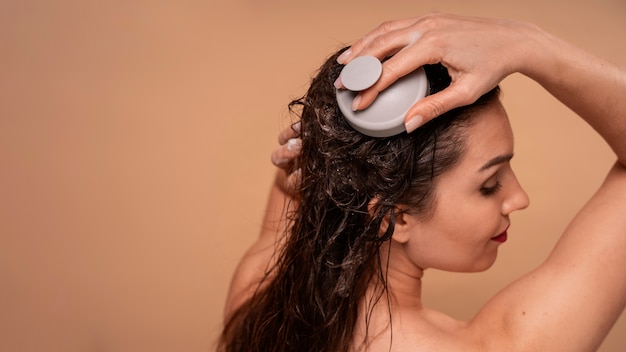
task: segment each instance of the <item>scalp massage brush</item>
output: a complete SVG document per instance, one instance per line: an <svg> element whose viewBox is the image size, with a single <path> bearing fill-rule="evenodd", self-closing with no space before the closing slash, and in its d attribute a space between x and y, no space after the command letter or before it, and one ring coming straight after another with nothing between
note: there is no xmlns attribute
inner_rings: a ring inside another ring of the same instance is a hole
<svg viewBox="0 0 626 352"><path fill-rule="evenodd" d="M405 132L404 118L407 111L414 103L428 95L428 80L422 67L399 79L380 93L372 104L364 110L353 111L351 105L353 100L359 92L368 88L375 84L382 74L382 65L378 58L371 56L362 56L354 59L343 68L340 74L341 80L346 89L336 89L336 97L340 110L353 128L366 135L374 137L388 137Z"/></svg>

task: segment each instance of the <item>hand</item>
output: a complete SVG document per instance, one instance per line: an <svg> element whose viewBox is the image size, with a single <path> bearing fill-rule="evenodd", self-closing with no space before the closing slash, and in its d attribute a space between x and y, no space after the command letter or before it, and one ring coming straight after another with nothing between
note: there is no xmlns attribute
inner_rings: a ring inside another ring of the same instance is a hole
<svg viewBox="0 0 626 352"><path fill-rule="evenodd" d="M426 64L440 63L447 68L452 80L451 85L442 91L422 99L409 109L405 118L405 124L409 133L424 123L454 108L470 104L477 100L480 96L497 86L501 80L511 73L521 70L523 65L527 64L525 54L531 50L529 42L533 32L538 33L535 27L524 23L440 14L433 14L413 19L397 20L384 23L355 43L336 60L344 65L356 56L373 55L381 59L392 56L383 63L383 71L380 79L375 85L359 94L355 99L353 107L363 109L370 105L379 93L399 78ZM335 84L341 87L341 81Z"/></svg>
<svg viewBox="0 0 626 352"><path fill-rule="evenodd" d="M300 123L298 122L280 132L278 139L280 146L274 149L271 155L272 163L281 169L277 182L282 191L293 196L294 191L299 187L301 176L300 169L295 169L295 158L299 155L301 147L300 130Z"/></svg>

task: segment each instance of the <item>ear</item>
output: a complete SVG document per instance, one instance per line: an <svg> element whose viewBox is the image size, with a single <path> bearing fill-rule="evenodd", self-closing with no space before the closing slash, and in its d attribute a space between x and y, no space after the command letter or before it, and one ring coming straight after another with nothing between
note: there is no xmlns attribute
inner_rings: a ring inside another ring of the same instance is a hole
<svg viewBox="0 0 626 352"><path fill-rule="evenodd" d="M410 224L411 222L410 215L404 210L400 207L396 207L394 210L395 224L394 228L394 232L392 236L392 241L402 244L404 244L409 241L411 232L410 230L411 228ZM386 215L384 219L381 228L384 226L385 230L389 224L390 219L390 215Z"/></svg>
<svg viewBox="0 0 626 352"><path fill-rule="evenodd" d="M396 206L393 214L395 223L394 226L394 231L392 235L392 240L400 243L404 243L408 242L410 235L410 230L409 220L410 215L406 213L402 206ZM387 230L390 224L391 218L391 214L387 214L383 219L379 231L379 235L383 235ZM372 217L373 216L374 208L377 203L378 203L379 199L378 197L373 197L370 201L368 205L368 211Z"/></svg>

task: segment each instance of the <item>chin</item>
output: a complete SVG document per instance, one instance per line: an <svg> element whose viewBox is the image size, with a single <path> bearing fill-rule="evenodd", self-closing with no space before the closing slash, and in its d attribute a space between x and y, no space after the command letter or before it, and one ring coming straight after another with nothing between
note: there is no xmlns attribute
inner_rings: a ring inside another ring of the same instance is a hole
<svg viewBox="0 0 626 352"><path fill-rule="evenodd" d="M485 253L481 256L475 257L466 257L461 260L457 257L455 261L443 260L429 263L430 265L419 266L421 267L419 268L428 269L428 268L450 272L465 273L474 273L483 272L491 268L497 259L497 251L490 251L489 253Z"/></svg>
<svg viewBox="0 0 626 352"><path fill-rule="evenodd" d="M473 272L483 272L491 268L495 262L497 258L497 255L494 255L493 257L487 260L483 263L478 263L476 270Z"/></svg>
<svg viewBox="0 0 626 352"><path fill-rule="evenodd" d="M481 260L472 262L460 267L455 270L448 270L450 271L462 273L476 273L483 272L491 268L495 262L497 257L496 255L489 258L482 258Z"/></svg>

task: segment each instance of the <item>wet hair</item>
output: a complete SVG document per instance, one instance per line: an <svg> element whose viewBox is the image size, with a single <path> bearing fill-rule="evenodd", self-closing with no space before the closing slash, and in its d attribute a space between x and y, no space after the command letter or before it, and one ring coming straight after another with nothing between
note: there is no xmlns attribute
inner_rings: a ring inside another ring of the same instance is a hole
<svg viewBox="0 0 626 352"><path fill-rule="evenodd" d="M253 296L234 312L223 329L219 351L316 351L346 351L367 345L354 346L353 336L359 315L359 307L366 298L366 291L374 285L375 297L367 297L370 308L384 297L387 292L385 269L382 264L381 255L394 255L380 252L380 245L393 236L395 216L399 210L427 218L432 215L436 200L435 191L437 178L456 164L463 154L467 129L476 113L477 109L498 99L499 88L490 91L473 104L453 110L434 119L410 134L405 133L387 138L368 137L354 130L343 117L337 105L333 83L343 67L335 59L345 48L326 60L313 80L305 96L290 103L290 111L300 117L302 148L296 163L302 174L301 185L295 196L298 205L290 218L291 223L277 261ZM432 93L442 90L451 83L445 68L438 64L425 66ZM386 216L389 220L384 233L380 228Z"/></svg>

